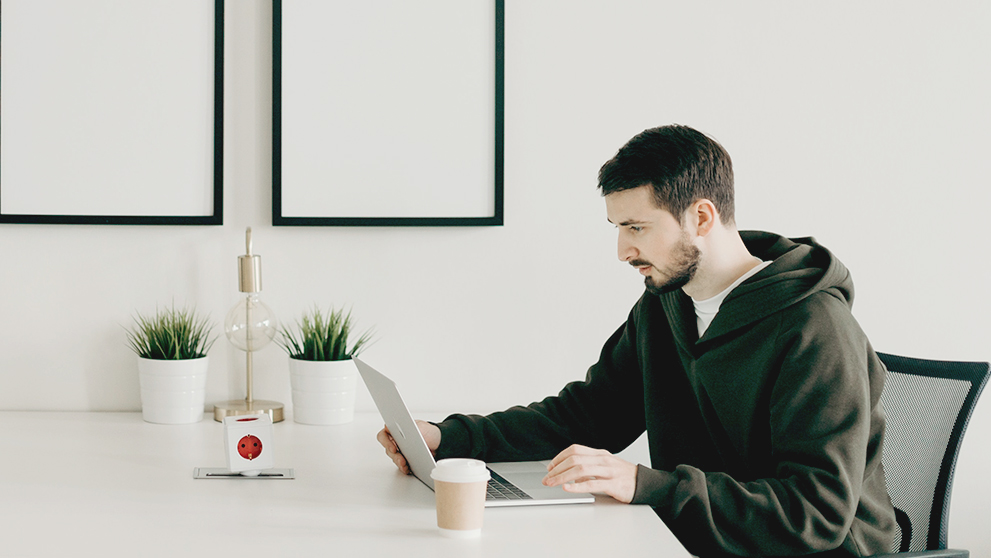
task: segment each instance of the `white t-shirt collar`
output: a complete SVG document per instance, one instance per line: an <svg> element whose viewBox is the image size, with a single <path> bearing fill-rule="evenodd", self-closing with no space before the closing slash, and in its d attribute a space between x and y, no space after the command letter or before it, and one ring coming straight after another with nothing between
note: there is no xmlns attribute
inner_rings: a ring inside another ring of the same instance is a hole
<svg viewBox="0 0 991 558"><path fill-rule="evenodd" d="M722 303L731 291L748 279L772 263L771 261L763 261L742 275L724 290L718 294L710 298L701 301L692 299L696 314L699 339L700 339L717 314Z"/></svg>

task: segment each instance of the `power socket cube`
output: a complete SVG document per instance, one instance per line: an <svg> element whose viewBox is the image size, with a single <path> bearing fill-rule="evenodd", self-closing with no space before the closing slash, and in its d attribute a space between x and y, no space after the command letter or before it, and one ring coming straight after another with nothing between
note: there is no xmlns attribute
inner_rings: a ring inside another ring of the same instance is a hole
<svg viewBox="0 0 991 558"><path fill-rule="evenodd" d="M224 436L228 469L233 473L239 473L245 476L256 476L263 470L273 468L274 461L273 427L271 417L266 414L247 416L229 416L224 418Z"/></svg>

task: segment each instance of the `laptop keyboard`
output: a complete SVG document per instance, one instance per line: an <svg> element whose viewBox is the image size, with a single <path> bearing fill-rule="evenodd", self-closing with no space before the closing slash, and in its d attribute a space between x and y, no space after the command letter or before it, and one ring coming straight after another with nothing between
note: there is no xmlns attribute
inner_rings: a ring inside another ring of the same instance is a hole
<svg viewBox="0 0 991 558"><path fill-rule="evenodd" d="M488 483L486 498L490 500L522 500L533 499L528 495L510 482L493 471L489 469L491 477Z"/></svg>

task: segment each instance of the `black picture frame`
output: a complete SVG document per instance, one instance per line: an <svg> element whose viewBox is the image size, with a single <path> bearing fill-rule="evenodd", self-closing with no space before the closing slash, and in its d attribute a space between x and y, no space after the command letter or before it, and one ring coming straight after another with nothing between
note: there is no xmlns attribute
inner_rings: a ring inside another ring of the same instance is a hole
<svg viewBox="0 0 991 558"><path fill-rule="evenodd" d="M505 0L494 0L495 20L494 102L494 171L491 184L493 204L492 214L483 216L439 216L426 214L415 216L400 216L375 214L363 216L309 216L289 215L284 211L283 196L287 185L283 183L283 64L283 0L273 0L273 26L272 185L272 204L273 226L334 226L389 227L402 226L406 227L423 226L434 227L461 226L503 226L504 189L503 185L504 165L504 50Z"/></svg>
<svg viewBox="0 0 991 558"><path fill-rule="evenodd" d="M112 212L102 215L90 210L85 214L57 213L22 213L6 210L0 198L0 223L19 224L129 225L223 225L223 155L224 39L224 18L225 0L213 0L213 73L212 84L213 90L212 109L212 177L208 169L193 172L207 176L200 193L205 201L212 196L212 207L201 214L183 215L157 215L154 207L149 207L147 213L140 211L129 214L119 214ZM163 149L161 165L165 166L178 164L175 157ZM169 45L155 45L154 48L164 53L168 52ZM3 111L17 109L3 106L0 110L0 127L3 123ZM86 176L87 181L95 182L101 181L101 176ZM135 21L127 24L137 26L156 23ZM100 120L98 127L111 126L115 123ZM58 157L60 153L54 149L45 156ZM17 188L0 182L0 195L4 188ZM161 5L165 10L172 7L166 0ZM112 195L108 200L108 207L113 201ZM0 14L0 28L2 28L2 14ZM137 143L143 138L132 138ZM204 19L204 28L209 26ZM184 40L180 35L175 40ZM208 138L203 143L210 144ZM81 0L68 0L76 3ZM154 106L146 110L155 110ZM0 165L4 164L0 156ZM207 161L211 155L206 154Z"/></svg>

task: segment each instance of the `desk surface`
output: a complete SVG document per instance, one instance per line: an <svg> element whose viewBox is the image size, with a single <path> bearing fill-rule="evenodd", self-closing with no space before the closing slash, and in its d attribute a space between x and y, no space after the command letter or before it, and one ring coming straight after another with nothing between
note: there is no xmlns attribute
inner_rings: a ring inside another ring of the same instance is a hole
<svg viewBox="0 0 991 558"><path fill-rule="evenodd" d="M597 551L621 556L689 556L649 507L624 505L599 495L595 504L486 509L482 537L472 540L445 539L436 532L433 493L416 479L399 474L373 437L382 425L377 413L359 413L353 423L335 426L307 426L287 421L274 425L275 468L294 468L295 480L193 479L195 467L225 467L221 424L209 419L190 425L156 425L143 422L140 413L84 413L0 412L0 472L0 554L6 557L47 556L253 556L390 556L525 556L591 555Z"/></svg>

